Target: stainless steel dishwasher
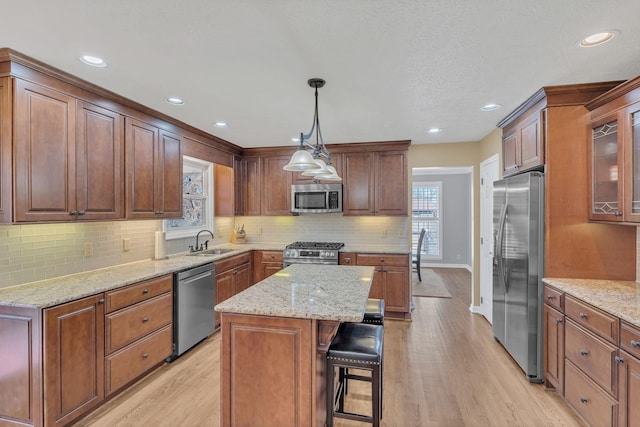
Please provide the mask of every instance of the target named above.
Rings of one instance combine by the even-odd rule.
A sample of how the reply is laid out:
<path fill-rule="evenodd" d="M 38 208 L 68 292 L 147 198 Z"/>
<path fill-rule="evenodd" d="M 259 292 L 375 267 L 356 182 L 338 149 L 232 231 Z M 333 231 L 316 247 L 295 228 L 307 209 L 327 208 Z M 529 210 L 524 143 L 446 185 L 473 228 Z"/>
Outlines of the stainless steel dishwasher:
<path fill-rule="evenodd" d="M 213 262 L 204 265 L 174 273 L 173 342 L 173 354 L 168 358 L 170 362 L 214 332 L 215 314 L 214 310 L 215 302 L 215 271 Z"/>

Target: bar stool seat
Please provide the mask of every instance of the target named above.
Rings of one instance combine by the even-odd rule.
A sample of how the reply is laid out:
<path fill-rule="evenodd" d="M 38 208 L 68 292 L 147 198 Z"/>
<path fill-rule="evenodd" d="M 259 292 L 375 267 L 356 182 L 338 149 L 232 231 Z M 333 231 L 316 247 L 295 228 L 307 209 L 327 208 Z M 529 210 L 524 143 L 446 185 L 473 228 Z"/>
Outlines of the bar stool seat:
<path fill-rule="evenodd" d="M 369 298 L 367 304 L 365 311 L 364 317 L 362 323 L 366 323 L 380 325 L 384 325 L 384 312 L 385 308 L 383 299 L 379 299 Z"/>
<path fill-rule="evenodd" d="M 379 426 L 382 409 L 382 374 L 384 330 L 383 326 L 363 323 L 342 323 L 327 352 L 327 427 L 333 427 L 333 417 L 369 422 L 375 426 Z M 349 379 L 371 382 L 372 386 L 371 398 L 372 406 L 372 416 L 363 415 L 344 411 L 344 401 L 346 384 Z M 371 372 L 370 376 L 349 374 L 347 369 L 357 369 Z M 335 373 L 335 368 L 339 368 L 339 373 L 336 390 L 333 389 L 336 382 Z"/>

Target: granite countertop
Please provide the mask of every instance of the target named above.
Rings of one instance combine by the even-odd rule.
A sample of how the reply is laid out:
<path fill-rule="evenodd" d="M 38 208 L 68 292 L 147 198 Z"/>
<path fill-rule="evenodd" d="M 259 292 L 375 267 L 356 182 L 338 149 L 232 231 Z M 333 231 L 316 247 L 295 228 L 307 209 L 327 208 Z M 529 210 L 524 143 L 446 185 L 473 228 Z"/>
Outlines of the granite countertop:
<path fill-rule="evenodd" d="M 46 308 L 84 297 L 93 295 L 144 280 L 180 271 L 208 263 L 217 261 L 254 250 L 269 250 L 282 251 L 287 243 L 274 242 L 274 243 L 224 244 L 215 247 L 215 249 L 233 249 L 233 251 L 224 254 L 208 256 L 190 256 L 186 253 L 173 255 L 163 260 L 146 260 L 65 276 L 4 288 L 0 288 L 0 304 L 14 306 L 41 308 Z M 348 245 L 342 249 L 357 252 L 384 253 L 410 253 L 410 249 L 398 246 L 384 246 Z"/>
<path fill-rule="evenodd" d="M 284 317 L 329 320 L 344 322 L 362 322 L 374 271 L 374 267 L 323 265 L 308 265 L 294 264 L 236 295 L 215 306 L 216 311 L 233 313 Z"/>
<path fill-rule="evenodd" d="M 634 325 L 640 327 L 640 283 L 632 281 L 623 281 L 588 279 L 552 278 L 543 278 L 543 282 L 594 306 Z"/>

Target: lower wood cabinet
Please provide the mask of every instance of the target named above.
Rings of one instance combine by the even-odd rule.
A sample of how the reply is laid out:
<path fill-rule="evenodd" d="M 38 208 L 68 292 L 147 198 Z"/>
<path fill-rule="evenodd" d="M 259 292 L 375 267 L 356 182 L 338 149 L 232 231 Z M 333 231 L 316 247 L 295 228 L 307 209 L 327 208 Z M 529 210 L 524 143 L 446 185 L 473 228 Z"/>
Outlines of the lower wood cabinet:
<path fill-rule="evenodd" d="M 215 279 L 216 293 L 215 291 L 216 305 L 253 285 L 251 270 L 251 253 L 244 254 L 222 260 L 215 263 Z M 220 313 L 215 311 L 215 328 L 220 327 Z"/>
<path fill-rule="evenodd" d="M 104 382 L 104 293 L 44 310 L 44 382 L 44 426 L 64 426 L 100 404 L 105 397 Z"/>
<path fill-rule="evenodd" d="M 106 398 L 162 363 L 172 352 L 172 304 L 173 275 L 169 274 L 44 309 L 0 305 L 0 419 L 0 426 L 23 426 L 44 427 L 69 425 L 100 405 Z"/>
<path fill-rule="evenodd" d="M 410 307 L 410 264 L 409 255 L 401 254 L 386 254 L 358 253 L 356 256 L 356 265 L 363 266 L 371 266 L 375 267 L 374 275 L 369 296 L 372 298 L 384 299 L 385 303 L 385 316 L 410 319 L 411 314 Z"/>
<path fill-rule="evenodd" d="M 553 388 L 592 426 L 640 427 L 640 338 L 640 328 L 548 285 L 545 285 L 544 328 L 545 384 Z"/>
<path fill-rule="evenodd" d="M 253 282 L 257 283 L 274 274 L 283 269 L 283 251 L 254 251 L 254 261 Z"/>

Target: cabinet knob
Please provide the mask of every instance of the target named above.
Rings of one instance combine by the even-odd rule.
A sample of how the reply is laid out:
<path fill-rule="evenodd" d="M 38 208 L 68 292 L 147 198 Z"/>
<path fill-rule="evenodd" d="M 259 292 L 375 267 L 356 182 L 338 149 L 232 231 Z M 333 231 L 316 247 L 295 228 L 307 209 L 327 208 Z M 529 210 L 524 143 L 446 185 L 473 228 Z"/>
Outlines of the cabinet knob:
<path fill-rule="evenodd" d="M 76 216 L 78 212 L 74 210 L 75 211 L 71 211 L 70 214 L 70 215 L 75 216 Z"/>
<path fill-rule="evenodd" d="M 164 211 L 160 210 L 154 212 L 156 213 L 154 214 L 159 215 L 163 215 L 164 213 Z"/>
<path fill-rule="evenodd" d="M 344 260 L 345 264 L 347 264 L 351 262 L 351 258 L 349 257 L 345 257 Z"/>
<path fill-rule="evenodd" d="M 581 403 L 585 404 L 588 403 L 588 399 L 583 397 L 581 397 L 579 398 Z"/>
<path fill-rule="evenodd" d="M 554 295 L 548 295 L 547 298 L 549 300 L 553 300 L 555 298 Z"/>
<path fill-rule="evenodd" d="M 557 319 L 555 319 L 556 324 L 562 323 L 563 321 L 563 319 L 559 318 Z"/>
<path fill-rule="evenodd" d="M 142 356 L 143 359 L 147 359 L 149 355 L 147 354 L 149 353 L 143 353 Z"/>
<path fill-rule="evenodd" d="M 147 289 L 145 289 L 141 292 L 144 294 L 148 294 L 149 292 L 149 290 Z"/>
<path fill-rule="evenodd" d="M 615 360 L 618 364 L 620 364 L 624 363 L 624 359 L 620 358 L 622 357 L 617 356 L 616 355 Z"/>
<path fill-rule="evenodd" d="M 86 211 L 82 210 L 83 211 L 79 211 L 78 214 L 79 215 L 81 216 L 86 214 Z"/>
<path fill-rule="evenodd" d="M 614 215 L 617 217 L 622 216 L 623 214 L 622 212 L 616 211 L 615 211 Z"/>
<path fill-rule="evenodd" d="M 583 313 L 579 313 L 579 317 L 582 319 L 587 319 L 588 315 L 587 317 L 587 314 Z"/>
<path fill-rule="evenodd" d="M 149 320 L 149 318 L 147 317 L 145 317 L 142 319 L 143 323 L 146 322 L 150 321 Z"/>
<path fill-rule="evenodd" d="M 274 259 L 276 257 L 273 255 L 271 255 L 271 259 Z"/>
<path fill-rule="evenodd" d="M 580 349 L 582 350 L 579 350 L 580 355 L 586 357 L 589 353 L 588 351 L 584 350 Z"/>
<path fill-rule="evenodd" d="M 101 298 L 98 302 L 98 304 L 104 304 L 105 300 L 104 297 L 102 300 Z"/>
<path fill-rule="evenodd" d="M 633 348 L 640 348 L 640 342 L 633 340 L 632 339 L 630 343 Z"/>
<path fill-rule="evenodd" d="M 381 261 L 379 262 L 384 263 L 384 259 L 383 258 L 379 260 Z"/>

